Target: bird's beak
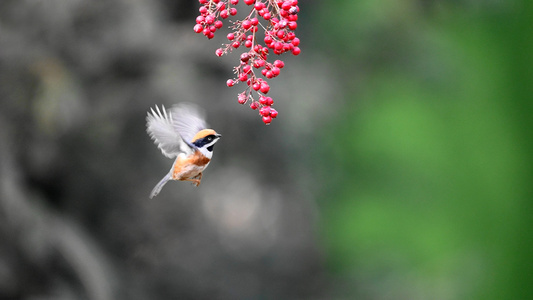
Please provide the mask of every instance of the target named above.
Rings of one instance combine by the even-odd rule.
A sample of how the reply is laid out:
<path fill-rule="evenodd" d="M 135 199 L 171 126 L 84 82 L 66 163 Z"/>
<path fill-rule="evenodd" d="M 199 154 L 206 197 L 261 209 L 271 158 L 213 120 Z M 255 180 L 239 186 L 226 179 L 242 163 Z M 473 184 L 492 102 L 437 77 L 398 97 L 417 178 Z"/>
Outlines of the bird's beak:
<path fill-rule="evenodd" d="M 217 133 L 215 136 L 218 138 L 222 137 L 222 135 Z"/>

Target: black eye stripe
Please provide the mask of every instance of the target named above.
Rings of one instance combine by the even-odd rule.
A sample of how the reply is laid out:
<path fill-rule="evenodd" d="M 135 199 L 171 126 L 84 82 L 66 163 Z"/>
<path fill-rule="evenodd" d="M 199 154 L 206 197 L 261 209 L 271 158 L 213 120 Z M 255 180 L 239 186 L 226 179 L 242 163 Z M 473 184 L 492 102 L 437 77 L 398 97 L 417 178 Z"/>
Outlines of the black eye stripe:
<path fill-rule="evenodd" d="M 204 145 L 208 144 L 214 140 L 215 140 L 215 135 L 209 135 L 205 137 L 197 140 L 194 142 L 193 143 L 195 146 L 200 148 L 201 147 L 206 146 Z"/>

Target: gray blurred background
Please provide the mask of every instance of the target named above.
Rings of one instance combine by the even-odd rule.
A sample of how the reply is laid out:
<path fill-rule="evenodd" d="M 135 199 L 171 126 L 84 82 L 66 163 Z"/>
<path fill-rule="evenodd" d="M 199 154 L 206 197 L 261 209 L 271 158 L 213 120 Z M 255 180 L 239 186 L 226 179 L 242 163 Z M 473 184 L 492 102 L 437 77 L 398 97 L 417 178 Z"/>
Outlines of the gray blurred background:
<path fill-rule="evenodd" d="M 266 127 L 256 113 L 236 102 L 244 86 L 225 87 L 241 51 L 219 58 L 214 54 L 227 34 L 222 30 L 211 41 L 192 31 L 199 4 L 192 0 L 1 0 L 0 5 L 0 299 L 354 299 L 385 300 L 532 299 L 533 157 L 532 129 L 533 61 L 533 4 L 528 0 L 440 0 L 363 0 L 301 1 L 297 34 L 301 40 L 301 56 L 281 55 L 286 64 L 279 77 L 268 81 L 279 117 Z M 183 182 L 169 182 L 154 200 L 147 196 L 173 163 L 162 155 L 145 132 L 146 112 L 156 104 L 168 106 L 183 101 L 196 103 L 205 109 L 211 126 L 223 135 L 199 189 Z"/>
<path fill-rule="evenodd" d="M 308 105 L 323 106 L 331 91 L 320 73 L 308 78 L 305 63 L 287 56 L 284 75 L 270 82 L 280 117 L 272 126 L 265 126 L 256 112 L 237 103 L 237 95 L 245 86 L 225 87 L 226 78 L 233 77 L 232 68 L 238 61 L 240 51 L 222 59 L 213 55 L 227 34 L 218 32 L 216 40 L 209 41 L 192 30 L 199 6 L 197 1 L 168 0 L 160 1 L 113 0 L 97 1 L 56 0 L 52 1 L 0 1 L 0 151 L 1 155 L 0 250 L 0 299 L 259 299 L 300 298 L 315 295 L 321 288 L 322 261 L 315 240 L 316 205 L 306 185 L 313 175 L 307 166 L 293 160 L 302 156 L 311 137 L 311 108 L 301 108 L 303 98 L 312 96 Z M 209 124 L 225 137 L 217 146 L 214 157 L 199 189 L 187 183 L 170 182 L 157 198 L 150 200 L 147 195 L 174 162 L 164 157 L 146 134 L 145 119 L 148 109 L 156 104 L 169 106 L 182 101 L 197 103 L 206 110 Z M 316 85 L 304 84 L 304 77 L 317 81 Z M 303 110 L 308 116 L 290 118 Z"/>

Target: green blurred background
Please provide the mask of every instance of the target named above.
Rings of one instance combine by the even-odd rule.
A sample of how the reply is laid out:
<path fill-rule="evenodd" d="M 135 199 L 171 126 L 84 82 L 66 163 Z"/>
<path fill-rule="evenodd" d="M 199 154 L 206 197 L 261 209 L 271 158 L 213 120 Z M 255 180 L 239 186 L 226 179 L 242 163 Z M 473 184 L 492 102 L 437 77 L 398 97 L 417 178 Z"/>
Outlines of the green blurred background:
<path fill-rule="evenodd" d="M 531 1 L 328 1 L 320 4 L 313 17 L 313 40 L 323 53 L 331 58 L 339 75 L 341 100 L 331 102 L 343 112 L 319 131 L 324 146 L 317 155 L 324 182 L 319 204 L 323 213 L 320 230 L 323 244 L 327 254 L 327 265 L 339 286 L 338 296 L 357 299 L 533 299 L 532 239 L 533 219 L 532 169 L 533 79 L 533 13 Z"/>
<path fill-rule="evenodd" d="M 0 299 L 131 299 L 290 299 L 438 300 L 533 299 L 533 138 L 533 5 L 530 0 L 361 0 L 301 1 L 297 32 L 303 53 L 296 57 L 284 54 L 285 67 L 279 77 L 269 81 L 279 117 L 269 126 L 264 126 L 256 113 L 237 104 L 237 95 L 244 87 L 225 87 L 241 51 L 218 59 L 213 52 L 224 41 L 225 32 L 209 41 L 191 31 L 199 8 L 197 0 L 46 0 L 0 0 Z M 163 157 L 145 132 L 146 111 L 156 104 L 168 106 L 181 101 L 195 102 L 206 109 L 209 123 L 224 136 L 198 190 L 181 182 L 169 182 L 155 200 L 148 200 L 148 193 L 168 169 L 171 161 Z"/>

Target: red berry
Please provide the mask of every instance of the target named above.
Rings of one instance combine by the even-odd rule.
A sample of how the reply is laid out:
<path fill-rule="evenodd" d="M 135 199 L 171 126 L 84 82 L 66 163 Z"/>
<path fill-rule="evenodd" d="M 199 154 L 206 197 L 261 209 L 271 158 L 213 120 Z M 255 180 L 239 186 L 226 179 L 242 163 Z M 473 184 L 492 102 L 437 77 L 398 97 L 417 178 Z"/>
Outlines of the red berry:
<path fill-rule="evenodd" d="M 231 15 L 233 16 L 237 14 L 237 9 L 233 7 L 229 9 L 230 16 Z"/>
<path fill-rule="evenodd" d="M 215 54 L 219 57 L 223 55 L 223 49 L 220 48 L 216 50 Z"/>
<path fill-rule="evenodd" d="M 250 20 L 244 20 L 242 23 L 242 27 L 245 29 L 249 29 L 252 25 Z"/>
<path fill-rule="evenodd" d="M 272 17 L 271 16 L 270 12 L 267 12 L 263 13 L 262 17 L 266 20 L 268 20 Z"/>
<path fill-rule="evenodd" d="M 199 8 L 199 12 L 203 15 L 207 13 L 208 11 L 207 7 L 205 6 L 203 6 Z"/>
<path fill-rule="evenodd" d="M 235 36 L 233 33 L 229 33 L 227 36 L 227 39 L 231 41 L 232 40 L 236 37 Z"/>
<path fill-rule="evenodd" d="M 273 77 L 275 77 L 279 75 L 280 73 L 280 69 L 277 67 L 273 67 L 271 70 Z"/>
<path fill-rule="evenodd" d="M 268 106 L 263 106 L 259 111 L 259 113 L 263 116 L 269 116 L 270 114 L 271 108 Z"/>
<path fill-rule="evenodd" d="M 265 124 L 268 125 L 271 123 L 272 119 L 273 118 L 269 115 L 267 116 L 263 116 L 262 119 Z"/>
<path fill-rule="evenodd" d="M 289 10 L 291 8 L 292 4 L 291 5 L 290 1 L 286 1 L 282 4 L 281 8 L 285 10 Z"/>
<path fill-rule="evenodd" d="M 256 82 L 252 85 L 252 87 L 255 91 L 259 90 L 261 86 L 260 83 Z"/>
<path fill-rule="evenodd" d="M 247 74 L 245 73 L 240 73 L 239 76 L 239 80 L 243 82 L 247 80 L 248 78 Z"/>
<path fill-rule="evenodd" d="M 274 76 L 271 70 L 264 70 L 266 71 L 264 75 L 265 77 L 269 78 L 269 79 L 274 77 Z"/>
<path fill-rule="evenodd" d="M 287 33 L 286 40 L 287 41 L 292 41 L 296 36 L 294 32 L 290 31 Z"/>
<path fill-rule="evenodd" d="M 196 24 L 193 28 L 193 30 L 197 33 L 201 33 L 203 30 L 203 26 L 199 24 Z"/>
<path fill-rule="evenodd" d="M 261 2 L 256 2 L 254 6 L 254 8 L 258 11 L 262 10 L 265 6 L 265 4 Z"/>
<path fill-rule="evenodd" d="M 246 46 L 244 47 L 250 48 L 252 46 L 252 42 L 248 40 L 246 40 L 244 44 Z"/>
<path fill-rule="evenodd" d="M 220 17 L 224 19 L 228 18 L 229 14 L 228 10 L 224 9 L 220 12 Z"/>
<path fill-rule="evenodd" d="M 265 61 L 261 59 L 256 59 L 253 64 L 253 65 L 255 68 L 259 68 L 265 65 Z"/>
<path fill-rule="evenodd" d="M 232 43 L 232 47 L 234 48 L 238 48 L 240 46 L 240 42 L 238 41 L 236 41 Z"/>
<path fill-rule="evenodd" d="M 232 87 L 235 83 L 236 82 L 232 79 L 228 79 L 226 83 L 228 87 Z"/>
<path fill-rule="evenodd" d="M 233 5 L 234 5 L 238 4 L 239 0 L 232 0 L 229 2 Z"/>
<path fill-rule="evenodd" d="M 259 106 L 258 103 L 254 101 L 254 103 L 253 101 L 250 105 L 250 107 L 252 110 L 256 110 Z"/>
<path fill-rule="evenodd" d="M 292 21 L 288 23 L 288 26 L 290 30 L 295 30 L 297 27 L 297 22 Z"/>
<path fill-rule="evenodd" d="M 238 102 L 241 104 L 245 104 L 247 100 L 247 98 L 244 92 L 238 95 Z"/>
<path fill-rule="evenodd" d="M 266 35 L 264 39 L 264 41 L 266 45 L 270 45 L 273 41 L 272 37 L 270 35 Z"/>
<path fill-rule="evenodd" d="M 248 53 L 242 53 L 240 57 L 241 61 L 246 62 L 248 61 L 250 57 Z"/>
<path fill-rule="evenodd" d="M 280 60 L 276 60 L 275 62 L 274 60 L 274 66 L 281 69 L 282 68 L 284 67 L 284 62 Z"/>
<path fill-rule="evenodd" d="M 198 16 L 196 19 L 196 23 L 199 24 L 205 21 L 205 17 L 201 16 Z"/>
<path fill-rule="evenodd" d="M 213 15 L 209 15 L 205 17 L 205 22 L 208 24 L 212 24 L 215 20 L 215 19 Z"/>
<path fill-rule="evenodd" d="M 250 5 L 254 4 L 255 0 L 244 0 L 244 3 L 248 5 Z"/>
<path fill-rule="evenodd" d="M 261 92 L 265 94 L 269 92 L 270 86 L 265 82 L 263 83 L 262 83 L 260 88 Z"/>
<path fill-rule="evenodd" d="M 274 102 L 272 98 L 270 97 L 266 97 L 266 101 L 267 101 L 266 105 L 270 106 L 273 105 Z"/>
<path fill-rule="evenodd" d="M 291 41 L 292 45 L 297 46 L 300 44 L 300 39 L 296 37 Z"/>
<path fill-rule="evenodd" d="M 272 108 L 271 109 L 270 114 L 271 118 L 276 118 L 278 114 L 277 110 L 276 110 Z"/>
<path fill-rule="evenodd" d="M 223 22 L 219 20 L 217 20 L 216 22 L 215 20 L 214 26 L 218 29 L 219 29 L 223 26 Z"/>
<path fill-rule="evenodd" d="M 292 51 L 293 55 L 299 55 L 301 51 L 299 47 L 294 47 Z"/>
<path fill-rule="evenodd" d="M 249 65 L 245 65 L 243 68 L 243 72 L 246 74 L 250 73 L 251 69 L 251 66 Z"/>
<path fill-rule="evenodd" d="M 257 18 L 253 18 L 251 19 L 250 20 L 250 21 L 253 26 L 257 26 L 259 22 Z"/>

